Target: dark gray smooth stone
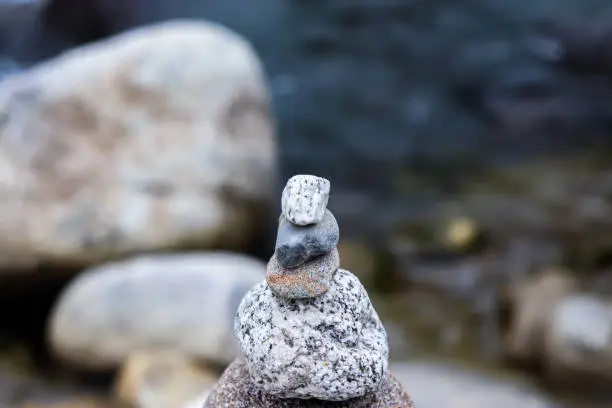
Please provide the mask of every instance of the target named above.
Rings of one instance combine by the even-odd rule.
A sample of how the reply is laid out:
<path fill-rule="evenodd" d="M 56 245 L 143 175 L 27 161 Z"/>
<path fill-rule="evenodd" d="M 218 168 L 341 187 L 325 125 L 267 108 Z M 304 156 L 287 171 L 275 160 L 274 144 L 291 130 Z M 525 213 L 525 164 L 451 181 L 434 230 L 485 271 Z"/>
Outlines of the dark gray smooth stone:
<path fill-rule="evenodd" d="M 337 246 L 339 241 L 339 226 L 333 214 L 327 209 L 321 223 L 304 226 L 295 225 L 286 220 L 284 216 L 280 217 L 276 243 L 276 256 L 280 265 L 285 268 L 294 268 L 303 264 L 319 256 L 329 252 Z"/>

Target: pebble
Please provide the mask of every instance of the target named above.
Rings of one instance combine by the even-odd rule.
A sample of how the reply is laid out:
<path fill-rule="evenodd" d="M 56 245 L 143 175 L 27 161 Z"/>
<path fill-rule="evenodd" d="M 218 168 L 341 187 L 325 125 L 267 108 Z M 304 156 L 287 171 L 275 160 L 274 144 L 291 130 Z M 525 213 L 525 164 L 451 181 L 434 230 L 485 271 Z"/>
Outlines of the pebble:
<path fill-rule="evenodd" d="M 269 287 L 278 295 L 290 299 L 299 299 L 310 298 L 320 296 L 329 290 L 330 283 L 334 274 L 340 265 L 340 259 L 338 251 L 335 247 L 331 252 L 318 257 L 293 269 L 286 269 L 281 266 L 275 253 L 268 263 L 266 280 Z"/>
<path fill-rule="evenodd" d="M 289 222 L 298 225 L 305 225 L 314 224 L 322 222 L 329 199 L 330 189 L 330 183 L 327 179 L 311 175 L 296 175 L 289 179 L 282 193 L 282 198 L 281 202 L 282 212 Z"/>
<path fill-rule="evenodd" d="M 283 399 L 268 395 L 260 388 L 250 380 L 248 369 L 243 361 L 236 360 L 226 370 L 215 389 L 211 393 L 203 408 L 247 407 L 252 408 L 415 408 L 411 399 L 395 378 L 387 373 L 376 391 L 365 396 L 344 401 L 326 401 L 318 399 L 297 399 L 293 398 Z"/>
<path fill-rule="evenodd" d="M 280 398 L 315 398 L 330 401 L 339 401 L 360 397 L 378 390 L 387 373 L 389 351 L 386 332 L 373 306 L 365 289 L 357 277 L 348 271 L 339 268 L 334 276 L 328 292 L 321 296 L 309 299 L 288 299 L 277 296 L 265 282 L 255 285 L 246 295 L 239 306 L 235 321 L 235 331 L 240 348 L 247 362 L 251 378 L 255 385 L 271 395 Z"/>
<path fill-rule="evenodd" d="M 275 251 L 278 262 L 285 268 L 294 268 L 307 262 L 321 255 L 329 252 L 338 245 L 340 235 L 338 223 L 331 211 L 326 210 L 322 221 L 316 224 L 305 226 L 299 226 L 288 222 L 283 215 L 280 219 L 276 243 L 276 249 Z"/>

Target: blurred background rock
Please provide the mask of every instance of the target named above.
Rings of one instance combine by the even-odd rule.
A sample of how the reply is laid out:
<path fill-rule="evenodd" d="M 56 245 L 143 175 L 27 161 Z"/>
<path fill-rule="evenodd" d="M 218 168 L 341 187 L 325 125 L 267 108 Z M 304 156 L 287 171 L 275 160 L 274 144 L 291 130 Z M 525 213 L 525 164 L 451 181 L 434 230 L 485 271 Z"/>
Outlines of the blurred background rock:
<path fill-rule="evenodd" d="M 272 252 L 282 183 L 294 173 L 312 173 L 332 180 L 330 206 L 342 228 L 340 251 L 343 266 L 361 276 L 388 329 L 395 372 L 421 408 L 506 406 L 587 408 L 610 406 L 612 371 L 612 4 L 602 0 L 325 0 L 128 0 L 0 0 L 0 407 L 197 407 L 235 351 L 230 318 L 244 292 L 265 272 L 265 262 Z"/>

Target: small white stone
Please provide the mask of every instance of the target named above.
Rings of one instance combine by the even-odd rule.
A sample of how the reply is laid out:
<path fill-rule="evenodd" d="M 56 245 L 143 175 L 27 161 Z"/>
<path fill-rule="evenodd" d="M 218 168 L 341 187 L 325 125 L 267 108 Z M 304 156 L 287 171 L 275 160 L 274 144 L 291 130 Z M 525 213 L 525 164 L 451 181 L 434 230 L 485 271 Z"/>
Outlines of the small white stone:
<path fill-rule="evenodd" d="M 289 222 L 298 225 L 307 225 L 319 223 L 323 219 L 329 198 L 330 190 L 330 183 L 327 179 L 311 175 L 296 175 L 289 179 L 283 191 L 281 205 L 283 214 Z"/>

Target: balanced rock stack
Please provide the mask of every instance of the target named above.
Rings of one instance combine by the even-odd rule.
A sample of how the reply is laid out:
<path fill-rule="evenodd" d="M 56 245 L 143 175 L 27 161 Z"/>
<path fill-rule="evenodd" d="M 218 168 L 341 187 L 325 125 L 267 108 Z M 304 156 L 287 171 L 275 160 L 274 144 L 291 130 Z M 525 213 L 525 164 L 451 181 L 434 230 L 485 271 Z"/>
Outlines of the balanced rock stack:
<path fill-rule="evenodd" d="M 336 247 L 339 240 L 339 228 L 334 216 L 327 208 L 330 190 L 330 181 L 316 176 L 298 175 L 289 180 L 282 194 L 282 214 L 280 218 L 275 252 L 269 262 L 266 279 L 252 288 L 243 299 L 237 311 L 234 330 L 245 359 L 237 359 L 228 367 L 204 405 L 210 408 L 232 407 L 257 408 L 311 408 L 324 407 L 351 408 L 414 407 L 408 395 L 388 371 L 388 345 L 386 332 L 363 286 L 355 275 L 340 268 L 340 258 Z"/>

